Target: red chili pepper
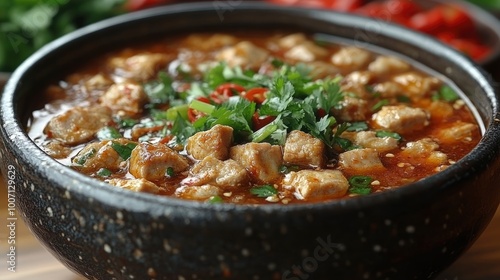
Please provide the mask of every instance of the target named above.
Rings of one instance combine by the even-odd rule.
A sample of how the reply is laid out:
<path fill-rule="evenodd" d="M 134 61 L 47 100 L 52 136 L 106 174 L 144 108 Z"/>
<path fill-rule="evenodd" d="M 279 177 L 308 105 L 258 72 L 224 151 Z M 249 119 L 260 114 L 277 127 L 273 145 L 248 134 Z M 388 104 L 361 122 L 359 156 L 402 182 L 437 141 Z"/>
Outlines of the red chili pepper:
<path fill-rule="evenodd" d="M 437 34 L 445 30 L 446 22 L 443 14 L 440 8 L 436 7 L 428 11 L 418 13 L 411 17 L 409 23 L 411 28 L 415 29 L 415 30 L 429 34 Z"/>
<path fill-rule="evenodd" d="M 466 54 L 471 57 L 471 58 L 476 60 L 480 60 L 484 58 L 490 53 L 491 49 L 488 47 L 470 40 L 458 38 L 455 38 L 449 42 L 450 45 Z"/>
<path fill-rule="evenodd" d="M 135 11 L 160 5 L 162 4 L 166 4 L 175 1 L 173 0 L 128 0 L 125 4 L 125 8 L 129 11 Z"/>
<path fill-rule="evenodd" d="M 325 3 L 326 8 L 329 8 L 334 10 L 348 12 L 353 11 L 359 8 L 363 5 L 364 0 L 326 0 Z"/>
<path fill-rule="evenodd" d="M 188 108 L 187 114 L 189 122 L 195 122 L 195 121 L 205 115 L 203 113 L 191 108 Z M 202 102 L 210 104 L 211 103 L 209 99 L 205 97 L 198 97 L 196 99 Z"/>
<path fill-rule="evenodd" d="M 447 29 L 456 31 L 459 35 L 469 36 L 470 34 L 475 33 L 475 26 L 474 22 L 467 12 L 466 12 L 460 7 L 456 5 L 444 4 L 439 7 L 444 17 Z"/>
<path fill-rule="evenodd" d="M 220 104 L 228 100 L 231 96 L 238 95 L 245 91 L 245 88 L 237 84 L 230 83 L 226 83 L 226 84 L 219 85 L 210 95 L 210 97 L 215 103 Z"/>
<path fill-rule="evenodd" d="M 255 132 L 273 121 L 277 117 L 271 116 L 261 116 L 256 112 L 255 112 L 252 117 L 252 127 Z"/>
<path fill-rule="evenodd" d="M 265 95 L 269 90 L 267 88 L 263 88 L 259 87 L 257 88 L 253 88 L 245 92 L 242 92 L 242 96 L 248 100 L 255 103 L 260 104 L 264 102 L 266 98 Z"/>

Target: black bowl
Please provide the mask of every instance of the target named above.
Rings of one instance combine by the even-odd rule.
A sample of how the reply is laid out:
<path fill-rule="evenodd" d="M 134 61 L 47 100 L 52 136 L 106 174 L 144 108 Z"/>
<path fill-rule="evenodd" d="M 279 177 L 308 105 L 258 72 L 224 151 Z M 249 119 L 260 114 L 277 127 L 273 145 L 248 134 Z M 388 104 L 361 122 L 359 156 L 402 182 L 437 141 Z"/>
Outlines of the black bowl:
<path fill-rule="evenodd" d="M 458 258 L 476 239 L 490 221 L 500 201 L 499 173 L 500 167 L 500 128 L 499 101 L 490 81 L 474 63 L 455 51 L 430 38 L 379 21 L 323 11 L 277 7 L 231 1 L 221 6 L 206 4 L 169 6 L 111 19 L 77 31 L 50 44 L 31 57 L 13 73 L 2 96 L 1 111 L 1 159 L 3 172 L 9 186 L 16 189 L 16 204 L 27 224 L 42 243 L 68 267 L 90 279 L 403 279 L 421 279 L 432 278 Z M 342 42 L 399 53 L 450 79 L 464 92 L 477 111 L 478 120 L 484 124 L 484 136 L 476 148 L 464 158 L 438 174 L 399 189 L 353 199 L 314 204 L 279 206 L 259 206 L 226 204 L 214 205 L 126 191 L 84 176 L 58 163 L 42 152 L 26 135 L 24 121 L 30 103 L 43 86 L 80 62 L 112 48 L 155 37 L 181 32 L 229 28 L 251 29 L 288 28 L 331 35 Z"/>

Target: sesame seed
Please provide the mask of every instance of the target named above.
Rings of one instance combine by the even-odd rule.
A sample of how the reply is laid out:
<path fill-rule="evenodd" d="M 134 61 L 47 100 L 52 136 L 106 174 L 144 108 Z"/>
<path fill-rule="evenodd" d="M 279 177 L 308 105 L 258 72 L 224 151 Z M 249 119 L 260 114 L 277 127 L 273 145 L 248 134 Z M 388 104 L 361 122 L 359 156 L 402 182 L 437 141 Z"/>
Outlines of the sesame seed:
<path fill-rule="evenodd" d="M 405 163 L 398 163 L 397 166 L 401 168 L 405 166 Z"/>
<path fill-rule="evenodd" d="M 390 153 L 389 153 L 385 155 L 385 157 L 389 158 L 393 158 L 396 156 L 394 154 Z"/>
<path fill-rule="evenodd" d="M 381 184 L 380 181 L 376 180 L 370 183 L 372 184 L 370 185 L 377 186 Z"/>

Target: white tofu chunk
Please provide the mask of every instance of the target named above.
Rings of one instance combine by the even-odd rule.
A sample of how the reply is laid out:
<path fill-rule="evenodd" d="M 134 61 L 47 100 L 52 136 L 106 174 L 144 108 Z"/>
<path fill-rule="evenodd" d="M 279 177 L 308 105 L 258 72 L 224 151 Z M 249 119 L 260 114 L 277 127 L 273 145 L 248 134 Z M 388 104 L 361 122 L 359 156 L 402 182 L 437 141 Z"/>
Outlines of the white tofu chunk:
<path fill-rule="evenodd" d="M 175 195 L 180 198 L 194 200 L 205 200 L 210 198 L 214 196 L 220 195 L 222 191 L 219 187 L 211 185 L 203 185 L 199 186 L 182 186 L 178 188 L 175 192 Z"/>
<path fill-rule="evenodd" d="M 159 70 L 165 68 L 168 63 L 172 58 L 168 55 L 159 53 L 141 53 L 128 57 L 116 57 L 112 58 L 109 62 L 109 67 L 114 68 L 117 75 L 124 78 L 136 80 L 136 81 L 143 82 L 150 80 L 156 77 Z"/>
<path fill-rule="evenodd" d="M 147 180 L 142 178 L 138 179 L 121 179 L 116 178 L 105 181 L 107 182 L 107 183 L 120 188 L 126 189 L 137 192 L 143 192 L 155 194 L 159 193 L 160 189 L 157 185 Z"/>
<path fill-rule="evenodd" d="M 291 49 L 291 48 L 300 44 L 308 40 L 304 33 L 295 33 L 283 37 L 278 41 L 278 45 L 282 48 L 287 49 Z"/>
<path fill-rule="evenodd" d="M 218 60 L 225 61 L 229 66 L 234 67 L 238 66 L 247 69 L 258 69 L 269 57 L 269 52 L 266 50 L 257 46 L 252 43 L 247 41 L 243 41 L 231 47 L 226 48 L 217 53 L 216 58 Z"/>
<path fill-rule="evenodd" d="M 427 96 L 441 84 L 438 79 L 434 77 L 425 77 L 418 73 L 414 72 L 407 72 L 393 77 L 393 81 L 401 85 L 405 93 L 411 97 L 416 97 L 421 98 Z"/>
<path fill-rule="evenodd" d="M 236 37 L 226 34 L 219 33 L 208 36 L 208 37 L 204 34 L 194 34 L 190 35 L 186 38 L 184 42 L 188 47 L 192 48 L 201 49 L 207 51 L 219 49 L 224 47 L 233 45 L 237 43 L 238 39 Z"/>
<path fill-rule="evenodd" d="M 348 170 L 351 172 L 361 172 L 359 173 L 381 171 L 385 169 L 380 159 L 379 154 L 375 149 L 369 148 L 365 148 L 361 149 L 356 149 L 344 152 L 339 155 L 339 165 L 342 170 Z"/>
<path fill-rule="evenodd" d="M 349 96 L 345 96 L 343 100 L 340 103 L 340 108 L 332 108 L 333 115 L 338 119 L 345 121 L 361 121 L 365 120 L 370 113 L 370 109 L 366 100 L 359 98 Z"/>
<path fill-rule="evenodd" d="M 398 73 L 406 71 L 410 69 L 410 65 L 402 60 L 396 57 L 392 56 L 378 56 L 374 61 L 369 64 L 368 69 L 373 72 L 377 74 L 381 74 Z"/>
<path fill-rule="evenodd" d="M 443 165 L 448 163 L 448 156 L 439 150 L 439 144 L 429 138 L 424 138 L 417 141 L 407 143 L 405 148 L 401 151 L 400 155 L 403 161 L 414 165 L 418 165 L 422 164 L 428 166 L 436 166 Z"/>
<path fill-rule="evenodd" d="M 349 182 L 339 170 L 302 170 L 297 172 L 291 172 L 283 179 L 283 187 L 290 189 L 295 189 L 295 194 L 298 199 L 305 200 L 324 199 L 339 198 L 345 196 L 349 187 Z"/>
<path fill-rule="evenodd" d="M 117 171 L 123 167 L 122 164 L 126 161 L 116 151 L 113 147 L 113 143 L 116 143 L 120 145 L 126 145 L 130 143 L 136 144 L 135 142 L 122 138 L 123 139 L 107 140 L 87 144 L 72 160 L 73 165 L 86 170 L 91 171 L 97 171 L 102 168 L 105 168 L 111 171 Z"/>
<path fill-rule="evenodd" d="M 247 185 L 249 181 L 249 177 L 246 169 L 237 162 L 231 159 L 222 161 L 212 156 L 207 156 L 201 161 L 195 164 L 189 173 L 189 176 L 181 182 L 181 185 L 198 186 L 206 185 L 207 184 L 219 187 L 225 190 L 230 190 Z"/>
<path fill-rule="evenodd" d="M 282 151 L 280 146 L 267 143 L 246 143 L 248 144 L 233 146 L 230 150 L 230 157 L 245 167 L 253 179 L 263 183 L 272 183 L 281 178 L 281 174 L 279 169 L 283 161 Z"/>
<path fill-rule="evenodd" d="M 220 160 L 226 160 L 229 156 L 229 149 L 232 143 L 233 139 L 233 128 L 229 126 L 220 125 L 216 125 L 210 129 L 211 130 L 195 133 L 192 137 L 188 138 L 186 146 L 186 150 L 194 159 L 201 160 L 210 155 Z"/>
<path fill-rule="evenodd" d="M 147 96 L 143 89 L 140 85 L 132 83 L 124 83 L 120 84 L 114 84 L 99 98 L 101 105 L 106 106 L 110 108 L 119 115 L 126 116 L 133 116 L 142 112 L 143 111 L 143 107 L 147 102 Z"/>
<path fill-rule="evenodd" d="M 287 137 L 284 147 L 283 155 L 283 159 L 286 163 L 294 165 L 306 166 L 315 167 L 323 167 L 326 161 L 325 150 L 325 145 L 320 139 L 316 138 L 309 134 L 301 131 L 296 130 L 290 132 Z"/>
<path fill-rule="evenodd" d="M 108 107 L 100 106 L 80 107 L 78 106 L 52 118 L 44 129 L 44 132 L 48 138 L 53 138 L 58 140 L 62 143 L 68 145 L 75 145 L 87 142 L 93 139 L 98 130 L 112 123 L 111 111 Z"/>
<path fill-rule="evenodd" d="M 361 131 L 356 133 L 353 141 L 355 145 L 357 145 L 366 148 L 371 148 L 375 150 L 380 153 L 389 151 L 398 148 L 399 141 L 396 139 L 388 136 L 384 137 L 377 137 L 376 132 L 372 131 Z"/>
<path fill-rule="evenodd" d="M 189 166 L 188 160 L 164 144 L 160 143 L 156 143 L 152 144 L 144 142 L 137 145 L 132 151 L 130 161 L 129 172 L 137 178 L 143 178 L 152 181 L 163 179 L 167 176 L 167 172 L 170 168 L 175 174 L 186 170 Z"/>
<path fill-rule="evenodd" d="M 420 130 L 429 125 L 429 114 L 424 110 L 420 108 L 414 108 L 403 105 L 396 106 L 383 106 L 380 111 L 374 114 L 372 117 L 376 125 L 381 128 L 392 132 L 396 132 L 402 134 L 415 131 Z"/>
<path fill-rule="evenodd" d="M 292 47 L 284 54 L 287 59 L 304 62 L 310 62 L 318 60 L 323 58 L 328 55 L 328 51 L 325 49 L 317 45 L 311 41 L 306 41 Z"/>
<path fill-rule="evenodd" d="M 352 46 L 347 47 L 343 47 L 331 57 L 331 62 L 336 66 L 341 68 L 346 67 L 353 69 L 359 69 L 366 65 L 371 59 L 371 55 L 368 51 Z"/>
<path fill-rule="evenodd" d="M 436 136 L 440 143 L 453 144 L 458 144 L 462 142 L 468 142 L 472 141 L 472 137 L 474 132 L 478 131 L 478 126 L 474 124 L 460 121 L 455 123 L 451 126 L 440 130 Z"/>

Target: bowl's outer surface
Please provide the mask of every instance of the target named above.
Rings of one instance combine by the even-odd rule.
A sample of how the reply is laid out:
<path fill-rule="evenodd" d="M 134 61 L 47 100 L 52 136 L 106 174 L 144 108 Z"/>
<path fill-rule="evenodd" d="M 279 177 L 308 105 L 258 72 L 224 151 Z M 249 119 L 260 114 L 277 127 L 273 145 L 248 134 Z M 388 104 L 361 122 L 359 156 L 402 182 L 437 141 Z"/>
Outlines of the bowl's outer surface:
<path fill-rule="evenodd" d="M 147 11 L 106 21 L 80 30 L 49 45 L 30 58 L 13 74 L 6 87 L 1 103 L 1 162 L 5 177 L 14 179 L 8 185 L 16 187 L 17 205 L 28 225 L 41 242 L 70 268 L 91 279 L 408 279 L 432 278 L 465 251 L 484 229 L 493 215 L 499 202 L 500 138 L 499 103 L 490 82 L 474 64 L 456 52 L 427 37 L 406 32 L 399 28 L 380 22 L 330 12 L 271 7 L 259 4 L 246 4 L 231 0 L 220 7 L 215 1 L 202 5 L 179 5 Z M 156 36 L 166 36 L 173 32 L 227 27 L 268 29 L 276 26 L 335 35 L 359 46 L 370 46 L 367 42 L 401 53 L 449 77 L 464 91 L 477 109 L 486 129 L 484 138 L 471 154 L 440 174 L 397 190 L 354 199 L 313 205 L 284 206 L 263 206 L 211 205 L 124 191 L 83 176 L 59 164 L 47 156 L 28 139 L 21 121 L 27 104 L 48 81 L 58 78 L 78 62 L 85 61 L 93 54 Z"/>

